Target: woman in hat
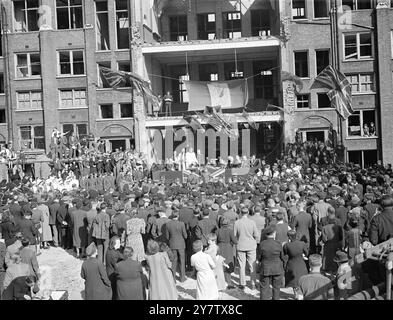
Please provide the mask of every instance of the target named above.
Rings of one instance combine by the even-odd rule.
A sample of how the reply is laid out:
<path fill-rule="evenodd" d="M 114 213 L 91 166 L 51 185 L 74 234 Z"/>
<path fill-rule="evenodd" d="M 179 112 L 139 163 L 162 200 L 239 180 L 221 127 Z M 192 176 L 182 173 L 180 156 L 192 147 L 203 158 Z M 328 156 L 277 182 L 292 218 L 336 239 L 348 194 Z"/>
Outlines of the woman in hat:
<path fill-rule="evenodd" d="M 85 281 L 85 300 L 110 300 L 112 294 L 111 287 L 111 283 L 108 278 L 107 273 L 103 264 L 98 258 L 97 260 L 98 251 L 93 241 L 86 249 L 86 254 L 88 258 L 83 262 L 81 270 L 81 276 Z"/>
<path fill-rule="evenodd" d="M 149 274 L 149 300 L 177 300 L 178 296 L 175 280 L 173 276 L 172 269 L 172 263 L 166 251 L 160 252 L 159 244 L 153 240 L 149 240 L 147 246 L 147 255 L 146 257 Z"/>
<path fill-rule="evenodd" d="M 137 261 L 132 247 L 126 247 L 123 253 L 125 260 L 118 262 L 116 265 L 114 272 L 116 276 L 117 300 L 144 300 L 145 296 L 143 282 L 144 276 L 142 267 L 141 263 Z"/>
<path fill-rule="evenodd" d="M 225 218 L 220 219 L 220 228 L 216 231 L 217 237 L 217 244 L 219 248 L 220 255 L 224 257 L 224 276 L 228 286 L 227 289 L 233 289 L 234 287 L 231 277 L 231 273 L 234 272 L 234 251 L 233 247 L 237 244 L 237 240 L 234 234 L 233 228 L 231 227 L 229 218 L 223 217 Z"/>
<path fill-rule="evenodd" d="M 299 278 L 304 275 L 308 274 L 306 265 L 303 256 L 307 256 L 308 252 L 307 246 L 305 242 L 301 241 L 298 233 L 293 230 L 288 231 L 288 236 L 289 242 L 285 243 L 283 247 L 284 254 L 288 256 L 288 261 L 286 265 L 285 276 L 285 286 L 288 287 L 297 288 L 299 284 Z"/>

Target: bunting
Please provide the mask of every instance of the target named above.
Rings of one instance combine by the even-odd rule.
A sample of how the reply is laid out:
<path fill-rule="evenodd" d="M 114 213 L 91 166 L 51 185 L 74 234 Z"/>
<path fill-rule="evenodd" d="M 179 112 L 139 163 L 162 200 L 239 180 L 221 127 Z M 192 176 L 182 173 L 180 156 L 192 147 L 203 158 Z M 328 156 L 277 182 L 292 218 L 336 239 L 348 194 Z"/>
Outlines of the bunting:
<path fill-rule="evenodd" d="M 242 115 L 246 120 L 247 122 L 250 126 L 251 127 L 256 130 L 257 130 L 257 126 L 256 122 L 252 120 L 248 113 L 244 110 Z M 258 127 L 259 129 L 259 126 Z"/>

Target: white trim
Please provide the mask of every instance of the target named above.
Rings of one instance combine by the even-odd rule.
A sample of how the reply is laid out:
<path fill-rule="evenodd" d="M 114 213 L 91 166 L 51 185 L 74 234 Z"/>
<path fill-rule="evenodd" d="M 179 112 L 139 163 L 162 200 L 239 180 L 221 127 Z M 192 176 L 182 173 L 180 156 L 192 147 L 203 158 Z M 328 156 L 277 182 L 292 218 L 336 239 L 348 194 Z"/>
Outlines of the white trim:
<path fill-rule="evenodd" d="M 228 49 L 233 49 L 254 48 L 274 46 L 280 46 L 280 40 L 274 37 L 270 37 L 269 39 L 262 39 L 247 41 L 235 41 L 237 40 L 229 41 L 216 41 L 202 40 L 196 43 L 185 42 L 181 44 L 175 43 L 166 45 L 142 46 L 142 54 L 166 53 L 173 52 L 208 51 Z"/>
<path fill-rule="evenodd" d="M 66 77 L 64 78 L 74 77 L 78 77 L 87 76 L 86 63 L 86 59 L 85 50 L 83 49 L 74 48 L 72 49 L 58 49 L 57 52 L 57 78 L 61 78 Z M 74 69 L 73 62 L 74 56 L 73 52 L 76 51 L 82 51 L 84 72 L 83 74 L 74 74 Z M 69 60 L 70 66 L 70 74 L 61 74 L 60 53 L 61 52 L 68 52 L 70 61 Z"/>
<path fill-rule="evenodd" d="M 343 53 L 343 57 L 342 61 L 344 62 L 365 61 L 370 60 L 374 60 L 374 54 L 373 50 L 375 46 L 374 45 L 374 41 L 373 32 L 371 31 L 365 32 L 361 31 L 363 32 L 347 32 L 342 34 L 342 39 L 343 47 L 342 45 Z M 346 59 L 345 52 L 345 36 L 347 35 L 351 36 L 355 35 L 356 37 L 356 57 L 355 59 L 351 58 L 350 59 Z M 360 34 L 370 34 L 371 44 L 371 56 L 367 56 L 363 58 L 360 57 Z"/>

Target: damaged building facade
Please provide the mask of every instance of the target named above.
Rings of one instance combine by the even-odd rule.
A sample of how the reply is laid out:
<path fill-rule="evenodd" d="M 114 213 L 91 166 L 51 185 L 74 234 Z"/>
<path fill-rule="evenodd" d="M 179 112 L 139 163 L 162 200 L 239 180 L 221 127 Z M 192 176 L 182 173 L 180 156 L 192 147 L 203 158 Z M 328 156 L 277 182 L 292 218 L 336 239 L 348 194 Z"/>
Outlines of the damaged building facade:
<path fill-rule="evenodd" d="M 207 156 L 225 158 L 229 155 L 254 155 L 272 160 L 283 150 L 283 145 L 296 139 L 330 141 L 336 145 L 342 145 L 342 156 L 347 160 L 366 166 L 379 160 L 393 164 L 392 131 L 391 127 L 392 76 L 391 72 L 393 16 L 390 1 L 364 0 L 156 0 L 152 1 L 132 0 L 65 0 L 59 1 L 39 0 L 3 0 L 2 5 L 2 41 L 0 71 L 0 140 L 13 142 L 15 149 L 49 150 L 50 135 L 54 127 L 67 134 L 75 131 L 80 137 L 91 135 L 105 139 L 107 150 L 133 147 L 148 155 L 150 162 L 170 158 L 178 147 L 192 147 Z M 201 139 L 188 140 L 191 130 L 182 130 L 187 124 L 183 117 L 188 111 L 188 94 L 183 81 L 227 81 L 236 79 L 247 79 L 249 97 L 247 111 L 252 120 L 259 124 L 257 129 L 251 128 L 243 117 L 241 108 L 222 111 L 238 115 L 239 138 L 236 142 L 217 134 L 211 129 L 206 131 Z M 169 91 L 173 98 L 171 116 L 161 110 L 157 116 L 153 116 L 151 107 L 129 87 L 113 90 L 98 72 L 101 65 L 115 70 L 132 71 L 149 80 L 155 94 L 163 96 Z M 329 64 L 339 68 L 352 83 L 354 113 L 348 120 L 342 121 L 330 104 L 324 88 L 311 88 L 318 73 Z M 302 79 L 303 88 L 281 79 L 281 71 L 287 71 Z M 336 4 L 339 9 L 337 13 L 330 11 Z"/>

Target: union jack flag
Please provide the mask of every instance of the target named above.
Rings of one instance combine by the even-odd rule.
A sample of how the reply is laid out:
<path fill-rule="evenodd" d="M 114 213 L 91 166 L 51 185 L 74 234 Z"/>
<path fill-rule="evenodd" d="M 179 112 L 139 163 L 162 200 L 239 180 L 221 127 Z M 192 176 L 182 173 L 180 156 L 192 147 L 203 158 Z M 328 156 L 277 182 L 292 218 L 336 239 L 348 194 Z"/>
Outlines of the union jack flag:
<path fill-rule="evenodd" d="M 354 112 L 352 108 L 352 91 L 351 84 L 348 80 L 345 75 L 338 70 L 335 69 L 330 65 L 319 74 L 315 80 L 322 84 L 326 88 L 330 89 L 327 93 L 332 105 L 344 120 L 348 119 L 349 116 Z"/>

